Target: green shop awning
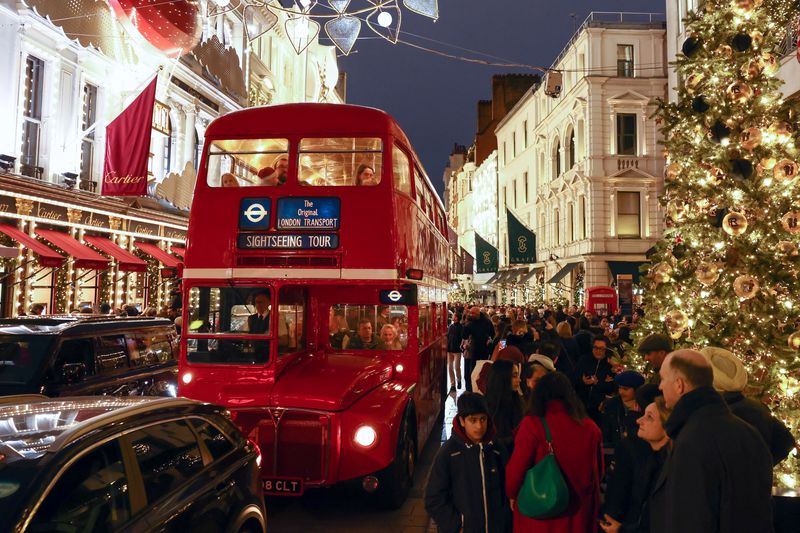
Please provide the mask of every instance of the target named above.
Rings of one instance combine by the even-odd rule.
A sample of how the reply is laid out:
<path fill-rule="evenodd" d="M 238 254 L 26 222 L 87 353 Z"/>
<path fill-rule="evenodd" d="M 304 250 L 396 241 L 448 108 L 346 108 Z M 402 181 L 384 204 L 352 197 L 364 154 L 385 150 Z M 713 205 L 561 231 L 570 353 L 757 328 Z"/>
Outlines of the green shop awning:
<path fill-rule="evenodd" d="M 634 284 L 638 284 L 640 280 L 640 273 L 639 269 L 645 262 L 627 261 L 609 261 L 608 266 L 613 276 L 613 281 L 616 281 L 617 276 L 621 274 L 630 274 L 632 277 L 632 281 Z"/>
<path fill-rule="evenodd" d="M 555 284 L 560 283 L 562 279 L 581 263 L 578 262 L 572 262 L 574 263 L 569 263 L 562 267 L 548 282 L 550 284 Z"/>

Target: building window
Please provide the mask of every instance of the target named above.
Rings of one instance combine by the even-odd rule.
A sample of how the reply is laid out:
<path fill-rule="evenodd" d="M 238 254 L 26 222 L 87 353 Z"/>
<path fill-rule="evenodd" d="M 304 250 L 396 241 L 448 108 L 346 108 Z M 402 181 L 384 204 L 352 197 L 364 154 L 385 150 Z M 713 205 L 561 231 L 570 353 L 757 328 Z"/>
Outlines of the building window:
<path fill-rule="evenodd" d="M 617 233 L 620 238 L 640 238 L 640 192 L 617 192 Z"/>
<path fill-rule="evenodd" d="M 516 144 L 516 132 L 512 132 L 512 159 L 516 157 L 517 153 Z"/>
<path fill-rule="evenodd" d="M 575 164 L 575 134 L 573 128 L 570 132 L 567 157 L 566 168 L 569 169 L 573 168 Z"/>
<path fill-rule="evenodd" d="M 587 228 L 587 210 L 586 197 L 582 195 L 581 199 L 580 212 L 580 238 L 585 239 L 588 233 Z"/>
<path fill-rule="evenodd" d="M 516 180 L 512 180 L 513 200 L 513 206 L 515 210 L 517 207 L 517 193 Z"/>
<path fill-rule="evenodd" d="M 633 45 L 617 45 L 617 77 L 634 77 Z"/>
<path fill-rule="evenodd" d="M 528 176 L 528 172 L 524 172 L 523 174 L 524 188 L 524 200 L 526 204 L 529 202 L 529 191 Z"/>
<path fill-rule="evenodd" d="M 620 155 L 637 155 L 637 151 L 636 147 L 637 141 L 637 130 L 636 132 L 637 115 L 630 113 L 618 113 L 616 117 L 617 137 L 617 153 Z"/>
<path fill-rule="evenodd" d="M 567 234 L 569 243 L 575 240 L 574 212 L 574 204 L 570 203 L 568 206 Z"/>
<path fill-rule="evenodd" d="M 84 85 L 82 104 L 82 131 L 86 132 L 81 143 L 80 180 L 84 182 L 91 182 L 94 159 L 94 151 L 95 129 L 92 127 L 95 125 L 97 113 L 97 98 L 98 90 L 96 86 L 89 84 Z"/>
<path fill-rule="evenodd" d="M 560 226 L 559 221 L 560 213 L 557 208 L 554 212 L 554 244 L 557 246 L 561 244 L 560 233 Z"/>
<path fill-rule="evenodd" d="M 528 146 L 528 123 L 526 119 L 523 123 L 523 147 L 525 150 Z"/>
<path fill-rule="evenodd" d="M 39 157 L 43 96 L 44 70 L 44 61 L 29 54 L 26 60 L 26 66 L 24 92 L 24 100 L 22 138 L 21 174 L 41 179 L 42 170 L 39 166 Z"/>
<path fill-rule="evenodd" d="M 557 138 L 553 153 L 553 174 L 552 178 L 557 179 L 561 174 L 560 144 L 560 142 Z"/>

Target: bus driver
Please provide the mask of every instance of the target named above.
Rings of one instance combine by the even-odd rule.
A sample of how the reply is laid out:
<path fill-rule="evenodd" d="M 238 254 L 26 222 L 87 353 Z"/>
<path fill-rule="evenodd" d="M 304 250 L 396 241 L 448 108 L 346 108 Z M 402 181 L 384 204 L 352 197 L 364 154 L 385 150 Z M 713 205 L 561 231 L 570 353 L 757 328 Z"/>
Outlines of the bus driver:
<path fill-rule="evenodd" d="M 269 306 L 269 296 L 267 292 L 257 292 L 254 298 L 254 303 L 256 308 L 256 312 L 248 317 L 248 332 L 255 334 L 265 334 L 269 333 L 269 323 L 270 319 Z"/>

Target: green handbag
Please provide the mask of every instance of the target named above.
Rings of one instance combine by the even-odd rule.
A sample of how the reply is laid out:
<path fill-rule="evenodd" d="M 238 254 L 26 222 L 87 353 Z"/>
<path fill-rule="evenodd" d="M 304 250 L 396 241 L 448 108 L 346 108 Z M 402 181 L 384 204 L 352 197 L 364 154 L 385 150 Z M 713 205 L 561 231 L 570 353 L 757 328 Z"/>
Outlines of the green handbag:
<path fill-rule="evenodd" d="M 549 453 L 540 461 L 528 470 L 518 496 L 517 505 L 521 513 L 530 518 L 542 519 L 555 517 L 563 513 L 569 504 L 569 492 L 562 473 L 553 452 L 551 435 L 548 424 L 543 417 L 539 417 L 544 427 Z"/>

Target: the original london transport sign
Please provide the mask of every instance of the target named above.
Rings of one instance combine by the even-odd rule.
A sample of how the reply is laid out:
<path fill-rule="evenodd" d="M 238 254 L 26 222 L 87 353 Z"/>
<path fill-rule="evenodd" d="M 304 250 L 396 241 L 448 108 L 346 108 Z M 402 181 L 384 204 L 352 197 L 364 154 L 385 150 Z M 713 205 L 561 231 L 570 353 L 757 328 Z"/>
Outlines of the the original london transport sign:
<path fill-rule="evenodd" d="M 340 227 L 340 199 L 333 197 L 320 198 L 316 197 L 299 197 L 277 199 L 276 219 L 275 228 L 278 232 L 262 233 L 257 230 L 269 231 L 271 227 L 270 220 L 271 202 L 269 198 L 246 198 L 241 201 L 239 214 L 239 230 L 246 230 L 237 235 L 237 245 L 238 249 L 255 250 L 329 250 L 339 248 L 339 236 L 336 232 Z M 282 233 L 287 230 L 296 230 L 292 233 Z M 317 230 L 307 233 L 302 230 Z"/>

